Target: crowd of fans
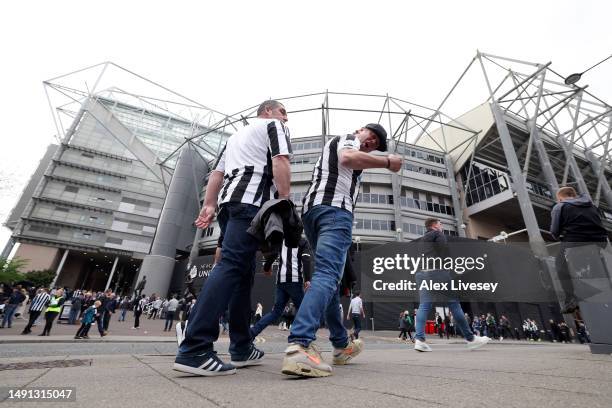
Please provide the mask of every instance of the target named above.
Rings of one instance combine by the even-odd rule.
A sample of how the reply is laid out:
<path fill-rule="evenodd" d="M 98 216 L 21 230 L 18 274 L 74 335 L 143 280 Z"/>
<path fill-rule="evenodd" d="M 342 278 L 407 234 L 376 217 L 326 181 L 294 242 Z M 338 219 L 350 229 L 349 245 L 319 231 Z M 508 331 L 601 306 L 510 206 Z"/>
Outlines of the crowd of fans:
<path fill-rule="evenodd" d="M 75 335 L 75 339 L 89 339 L 89 330 L 94 324 L 97 328 L 99 334 L 102 338 L 108 334 L 112 316 L 118 314 L 117 322 L 125 322 L 128 311 L 134 313 L 134 325 L 131 329 L 139 329 L 141 316 L 154 320 L 159 319 L 164 320 L 164 331 L 171 331 L 176 320 L 186 321 L 195 303 L 192 297 L 179 299 L 174 295 L 164 298 L 154 294 L 148 295 L 119 296 L 111 290 L 101 291 L 85 291 L 78 289 L 73 291 L 69 288 L 47 288 L 25 287 L 21 285 L 10 286 L 5 284 L 0 284 L 0 312 L 2 316 L 2 323 L 0 328 L 12 327 L 14 319 L 29 320 L 21 334 L 26 336 L 32 332 L 32 327 L 41 325 L 44 318 L 44 328 L 40 336 L 46 336 L 50 335 L 55 319 L 62 313 L 62 307 L 70 307 L 66 323 L 70 325 L 81 324 Z"/>
<path fill-rule="evenodd" d="M 112 290 L 100 291 L 86 291 L 63 288 L 50 289 L 0 284 L 0 311 L 2 318 L 0 328 L 11 327 L 14 319 L 29 320 L 21 334 L 26 335 L 31 333 L 32 327 L 45 323 L 41 336 L 50 335 L 53 324 L 63 306 L 70 306 L 66 324 L 74 325 L 81 324 L 74 337 L 78 339 L 89 339 L 89 329 L 95 324 L 101 337 L 108 335 L 111 318 L 114 314 L 118 314 L 117 322 L 126 322 L 127 312 L 132 312 L 134 317 L 133 329 L 139 329 L 141 318 L 164 320 L 164 331 L 171 331 L 176 320 L 187 321 L 196 301 L 193 297 L 179 299 L 174 295 L 166 298 L 153 294 L 149 295 L 117 296 Z M 590 343 L 590 338 L 584 322 L 576 321 L 577 327 L 575 334 L 565 322 L 556 322 L 551 318 L 545 327 L 539 327 L 535 320 L 528 318 L 524 320 L 520 326 L 514 325 L 506 315 L 502 314 L 498 319 L 491 313 L 471 316 L 466 313 L 466 318 L 474 334 L 490 337 L 501 341 L 505 339 L 570 343 L 576 340 L 582 343 Z M 433 321 L 434 333 L 443 338 L 460 337 L 451 312 L 443 317 L 437 312 Z M 416 309 L 411 313 L 405 310 L 399 314 L 399 338 L 413 341 L 413 337 Z M 295 314 L 294 305 L 288 304 L 281 317 L 280 329 L 285 330 L 290 326 Z M 228 331 L 228 320 L 227 312 L 220 317 L 220 324 L 224 334 Z M 257 309 L 253 314 L 256 322 L 259 313 Z"/>
<path fill-rule="evenodd" d="M 564 343 L 572 343 L 574 339 L 583 344 L 591 341 L 585 324 L 581 321 L 576 321 L 577 328 L 575 333 L 564 321 L 558 322 L 551 318 L 545 327 L 539 327 L 535 320 L 528 318 L 523 321 L 520 327 L 515 326 L 506 315 L 502 314 L 498 319 L 491 313 L 471 316 L 465 312 L 465 316 L 472 331 L 476 335 L 489 337 L 502 341 L 506 339 L 534 341 L 546 341 Z M 444 318 L 437 311 L 433 321 L 434 333 L 441 338 L 445 337 L 448 339 L 461 336 L 454 322 L 452 313 L 448 313 Z M 416 313 L 416 308 L 412 313 L 404 311 L 400 313 L 398 326 L 400 331 L 398 338 L 405 340 L 409 339 L 413 341 L 414 324 Z"/>

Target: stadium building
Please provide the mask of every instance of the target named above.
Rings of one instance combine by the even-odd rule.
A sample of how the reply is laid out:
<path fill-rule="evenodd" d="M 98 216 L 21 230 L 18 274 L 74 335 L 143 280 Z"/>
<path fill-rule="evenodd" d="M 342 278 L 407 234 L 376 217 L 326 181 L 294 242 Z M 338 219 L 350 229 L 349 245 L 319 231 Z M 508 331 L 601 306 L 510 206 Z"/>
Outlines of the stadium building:
<path fill-rule="evenodd" d="M 389 151 L 404 156 L 404 167 L 396 175 L 384 170 L 365 170 L 354 216 L 353 240 L 356 253 L 388 242 L 409 241 L 424 234 L 424 219 L 435 216 L 441 220 L 446 234 L 497 242 L 527 242 L 540 258 L 553 259 L 556 244 L 547 233 L 556 190 L 562 185 L 572 185 L 582 194 L 589 195 L 600 210 L 607 230 L 612 232 L 612 166 L 610 161 L 611 107 L 581 86 L 566 85 L 550 64 L 530 63 L 478 52 L 439 106 L 434 109 L 387 95 L 354 94 L 329 91 L 281 99 L 288 109 L 293 149 L 291 199 L 300 206 L 324 142 L 334 136 L 349 133 L 371 121 L 381 123 L 389 133 Z M 203 197 L 204 180 L 226 137 L 254 116 L 257 105 L 228 116 L 220 113 L 171 92 L 172 97 L 148 99 L 114 86 L 75 97 L 71 124 L 55 153 L 51 148 L 37 173 L 6 223 L 13 231 L 12 241 L 20 244 L 16 255 L 31 260 L 30 269 L 54 269 L 57 273 L 56 285 L 97 289 L 112 288 L 129 294 L 144 275 L 148 278 L 145 293 L 180 292 L 186 272 L 194 270 L 194 277 L 201 276 L 193 265 L 210 265 L 219 233 L 218 225 L 198 232 L 192 225 Z M 527 316 L 541 322 L 560 317 L 558 304 L 474 303 L 463 305 L 468 313 L 506 313 L 516 326 Z M 413 308 L 415 304 L 366 303 L 368 327 L 395 329 L 399 311 Z M 272 306 L 273 282 L 258 271 L 252 301 Z M 460 92 L 469 75 L 479 75 L 480 87 L 470 81 L 466 96 Z M 201 112 L 189 119 L 175 111 L 177 106 Z M 56 81 L 48 81 L 45 86 L 57 89 Z"/>

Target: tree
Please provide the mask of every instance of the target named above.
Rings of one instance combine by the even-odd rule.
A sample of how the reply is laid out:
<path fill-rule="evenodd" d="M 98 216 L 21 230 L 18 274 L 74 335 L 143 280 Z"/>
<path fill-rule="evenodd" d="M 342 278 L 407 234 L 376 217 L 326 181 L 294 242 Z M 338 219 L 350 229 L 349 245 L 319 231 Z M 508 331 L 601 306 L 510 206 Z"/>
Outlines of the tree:
<path fill-rule="evenodd" d="M 0 257 L 0 282 L 12 284 L 21 280 L 24 280 L 24 276 L 22 270 L 25 266 L 27 264 L 27 260 L 22 259 L 18 258 L 14 258 L 10 260 Z"/>
<path fill-rule="evenodd" d="M 45 270 L 39 270 L 27 272 L 24 276 L 25 280 L 29 281 L 36 287 L 49 287 L 55 276 L 55 272 L 46 268 Z"/>

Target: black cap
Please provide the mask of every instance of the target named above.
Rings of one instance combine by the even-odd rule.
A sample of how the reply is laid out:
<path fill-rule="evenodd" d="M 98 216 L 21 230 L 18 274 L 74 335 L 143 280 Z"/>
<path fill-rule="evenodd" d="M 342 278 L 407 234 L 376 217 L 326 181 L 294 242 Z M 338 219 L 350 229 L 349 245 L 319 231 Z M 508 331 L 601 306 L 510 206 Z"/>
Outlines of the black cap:
<path fill-rule="evenodd" d="M 364 127 L 370 130 L 378 137 L 379 141 L 379 145 L 377 149 L 376 150 L 383 152 L 387 151 L 387 143 L 386 141 L 387 137 L 387 133 L 384 128 L 384 127 L 379 124 L 374 123 L 370 123 Z"/>

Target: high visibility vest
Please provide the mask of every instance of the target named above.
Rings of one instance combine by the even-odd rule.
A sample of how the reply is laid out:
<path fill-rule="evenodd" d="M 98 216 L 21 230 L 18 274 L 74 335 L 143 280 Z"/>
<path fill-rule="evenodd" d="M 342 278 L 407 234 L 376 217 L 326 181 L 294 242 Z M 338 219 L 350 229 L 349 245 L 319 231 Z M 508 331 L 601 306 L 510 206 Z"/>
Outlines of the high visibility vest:
<path fill-rule="evenodd" d="M 61 306 L 59 304 L 61 297 L 54 296 L 52 297 L 51 297 L 49 305 L 46 310 L 48 312 L 55 312 L 59 313 L 61 308 Z"/>

